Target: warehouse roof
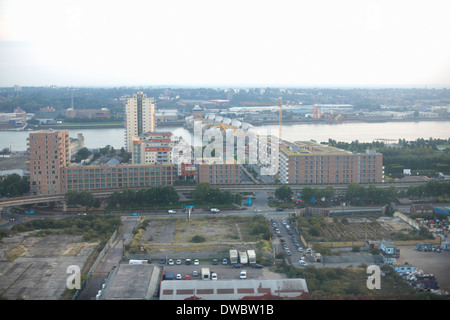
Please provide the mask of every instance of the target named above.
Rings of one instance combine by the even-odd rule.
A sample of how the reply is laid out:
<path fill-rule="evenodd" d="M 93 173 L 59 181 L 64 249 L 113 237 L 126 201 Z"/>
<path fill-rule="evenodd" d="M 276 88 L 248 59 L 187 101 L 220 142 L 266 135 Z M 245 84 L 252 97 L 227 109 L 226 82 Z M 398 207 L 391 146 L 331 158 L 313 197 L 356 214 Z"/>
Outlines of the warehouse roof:
<path fill-rule="evenodd" d="M 136 265 L 120 264 L 116 270 L 115 269 L 102 294 L 102 299 L 107 300 L 148 300 L 153 299 L 156 295 L 161 274 L 161 270 L 159 267 L 147 264 Z"/>
<path fill-rule="evenodd" d="M 216 300 L 237 300 L 245 298 L 261 298 L 264 296 L 274 296 L 284 298 L 290 297 L 290 298 L 309 295 L 305 279 L 257 279 L 235 280 L 191 280 L 187 281 L 167 280 L 161 282 L 160 300 L 176 300 L 193 299 Z"/>

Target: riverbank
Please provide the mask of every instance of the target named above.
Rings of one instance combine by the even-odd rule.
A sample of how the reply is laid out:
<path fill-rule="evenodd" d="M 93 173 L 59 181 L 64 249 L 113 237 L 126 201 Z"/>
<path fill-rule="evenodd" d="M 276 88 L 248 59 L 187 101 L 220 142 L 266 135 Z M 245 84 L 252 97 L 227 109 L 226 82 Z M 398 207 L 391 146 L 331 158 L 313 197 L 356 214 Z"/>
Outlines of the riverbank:
<path fill-rule="evenodd" d="M 335 124 L 358 123 L 386 123 L 390 122 L 397 123 L 414 122 L 412 123 L 420 122 L 441 121 L 443 122 L 450 121 L 450 118 L 420 118 L 392 119 L 372 119 L 368 118 L 366 119 L 349 119 L 339 120 L 317 119 L 313 119 L 291 120 L 283 120 L 283 124 L 289 125 L 296 124 L 321 124 L 328 125 Z M 254 122 L 248 121 L 248 123 L 254 126 L 273 125 L 277 125 L 280 123 L 277 121 L 268 121 Z"/>

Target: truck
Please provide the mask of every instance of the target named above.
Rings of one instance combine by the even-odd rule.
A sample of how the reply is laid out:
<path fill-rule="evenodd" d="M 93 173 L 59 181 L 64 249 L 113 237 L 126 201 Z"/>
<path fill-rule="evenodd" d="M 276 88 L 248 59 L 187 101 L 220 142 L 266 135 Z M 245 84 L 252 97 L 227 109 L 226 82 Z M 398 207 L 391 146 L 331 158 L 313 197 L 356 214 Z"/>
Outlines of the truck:
<path fill-rule="evenodd" d="M 255 250 L 247 250 L 248 262 L 251 265 L 256 263 L 256 255 Z"/>
<path fill-rule="evenodd" d="M 248 259 L 247 252 L 245 251 L 240 251 L 239 254 L 239 262 L 244 265 L 248 263 Z"/>
<path fill-rule="evenodd" d="M 164 280 L 174 280 L 175 278 L 175 276 L 173 272 L 166 272 L 165 274 L 164 272 L 163 279 Z"/>
<path fill-rule="evenodd" d="M 202 280 L 209 280 L 210 278 L 210 272 L 209 268 L 202 268 L 201 271 L 201 276 Z"/>
<path fill-rule="evenodd" d="M 238 254 L 237 250 L 230 250 L 230 263 L 233 264 L 238 263 Z"/>
<path fill-rule="evenodd" d="M 315 253 L 314 258 L 316 263 L 317 262 L 321 262 L 321 254 L 319 253 Z"/>

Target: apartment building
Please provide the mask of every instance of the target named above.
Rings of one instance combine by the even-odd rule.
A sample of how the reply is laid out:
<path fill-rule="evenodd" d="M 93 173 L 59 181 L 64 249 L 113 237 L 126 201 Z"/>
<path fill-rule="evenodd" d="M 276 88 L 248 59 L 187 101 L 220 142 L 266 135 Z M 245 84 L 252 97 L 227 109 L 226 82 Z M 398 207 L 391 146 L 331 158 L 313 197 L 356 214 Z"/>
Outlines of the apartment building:
<path fill-rule="evenodd" d="M 282 183 L 291 184 L 303 184 L 307 185 L 324 184 L 365 183 L 370 184 L 383 182 L 384 178 L 383 163 L 383 155 L 373 150 L 368 150 L 364 153 L 360 153 L 350 152 L 336 148 L 311 142 L 302 142 L 288 143 L 284 142 L 280 147 L 279 168 L 279 178 Z"/>
<path fill-rule="evenodd" d="M 125 144 L 127 152 L 133 152 L 133 140 L 140 139 L 137 137 L 146 132 L 153 132 L 155 129 L 155 107 L 154 98 L 148 98 L 143 92 L 135 93 L 132 98 L 128 98 L 126 104 L 126 127 Z"/>
<path fill-rule="evenodd" d="M 53 130 L 41 130 L 29 134 L 27 143 L 29 147 L 30 160 L 29 164 L 30 168 L 30 191 L 32 195 L 60 194 L 64 192 L 64 188 L 65 180 L 62 174 L 62 168 L 66 167 L 69 163 L 69 151 L 70 143 L 68 130 L 55 131 Z"/>
<path fill-rule="evenodd" d="M 133 164 L 156 164 L 171 163 L 171 155 L 174 145 L 178 143 L 180 139 L 176 137 L 170 132 L 147 132 L 140 135 L 137 139 L 133 140 L 132 158 Z"/>
<path fill-rule="evenodd" d="M 227 163 L 210 161 L 212 159 L 206 159 L 201 163 L 197 164 L 197 183 L 206 182 L 212 185 L 219 184 L 241 184 L 241 169 L 240 165 L 236 162 L 231 164 Z"/>
<path fill-rule="evenodd" d="M 62 173 L 66 180 L 65 192 L 70 190 L 81 191 L 94 191 L 104 189 L 143 188 L 154 186 L 172 185 L 176 177 L 176 167 L 167 163 L 166 165 L 127 165 L 105 166 L 71 166 L 63 168 Z"/>

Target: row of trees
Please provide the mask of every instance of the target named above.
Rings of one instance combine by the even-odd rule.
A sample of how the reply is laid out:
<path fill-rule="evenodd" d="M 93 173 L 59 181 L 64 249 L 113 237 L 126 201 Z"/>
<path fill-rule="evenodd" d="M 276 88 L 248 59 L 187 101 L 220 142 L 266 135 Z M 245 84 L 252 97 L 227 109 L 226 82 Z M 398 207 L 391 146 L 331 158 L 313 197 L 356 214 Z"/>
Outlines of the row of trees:
<path fill-rule="evenodd" d="M 446 197 L 450 196 L 450 182 L 431 180 L 425 184 L 421 184 L 417 186 L 410 186 L 405 192 L 404 190 L 400 191 L 393 186 L 386 188 L 382 188 L 371 185 L 366 186 L 355 183 L 351 183 L 347 185 L 345 197 L 355 203 L 360 203 L 364 202 L 368 204 L 384 204 L 390 202 L 391 199 L 397 197 Z M 316 187 L 310 187 L 306 186 L 302 189 L 301 198 L 305 203 L 314 203 L 319 200 L 328 201 L 332 200 L 335 197 L 334 190 L 331 186 L 328 186 L 323 189 Z M 293 192 L 289 186 L 285 185 L 276 189 L 275 196 L 278 200 L 286 202 L 292 201 Z"/>
<path fill-rule="evenodd" d="M 65 197 L 67 204 L 67 205 L 72 206 L 80 205 L 88 208 L 90 207 L 94 207 L 98 208 L 100 206 L 100 202 L 99 199 L 95 199 L 92 193 L 93 192 L 86 191 L 82 191 L 78 192 L 78 191 L 71 190 L 66 193 Z"/>
<path fill-rule="evenodd" d="M 234 194 L 228 190 L 222 191 L 218 188 L 212 188 L 210 184 L 206 182 L 201 182 L 203 183 L 199 183 L 193 191 L 191 191 L 191 196 L 194 202 L 194 203 L 203 205 L 208 204 L 214 205 L 221 204 L 225 205 L 236 204 L 240 205 L 242 201 L 242 197 L 239 193 Z"/>
<path fill-rule="evenodd" d="M 136 191 L 134 189 L 126 188 L 121 192 L 115 191 L 109 196 L 108 201 L 109 206 L 115 207 L 118 205 L 121 207 L 130 207 L 134 205 L 171 205 L 178 204 L 179 200 L 178 194 L 175 188 L 172 186 L 166 185 L 168 186 L 153 186 L 150 188 L 143 188 Z"/>
<path fill-rule="evenodd" d="M 114 149 L 115 148 L 110 145 L 106 145 L 104 148 L 100 148 L 98 153 L 94 153 L 93 160 L 95 160 L 101 156 L 103 155 L 108 157 L 112 157 L 117 155 L 123 158 L 122 162 L 126 163 L 131 157 L 131 153 L 127 152 L 123 147 L 118 151 Z M 80 163 L 82 159 L 83 160 L 87 159 L 91 155 L 91 151 L 89 151 L 86 147 L 82 147 L 77 153 L 75 157 L 75 161 Z"/>
<path fill-rule="evenodd" d="M 23 195 L 29 192 L 30 188 L 30 185 L 27 177 L 22 178 L 20 175 L 14 173 L 5 177 L 4 179 L 0 181 L 0 197 L 15 197 Z"/>

